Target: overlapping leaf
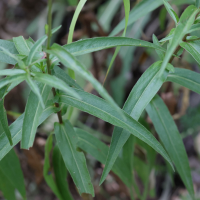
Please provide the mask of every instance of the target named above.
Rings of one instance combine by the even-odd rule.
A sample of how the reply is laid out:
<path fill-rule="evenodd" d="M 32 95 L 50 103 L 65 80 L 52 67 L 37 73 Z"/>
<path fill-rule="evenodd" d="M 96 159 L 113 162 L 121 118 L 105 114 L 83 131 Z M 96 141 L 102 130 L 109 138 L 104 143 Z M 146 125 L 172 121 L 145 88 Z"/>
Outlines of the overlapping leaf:
<path fill-rule="evenodd" d="M 119 115 L 117 111 L 112 108 L 109 103 L 108 103 L 104 100 L 98 97 L 80 90 L 75 89 L 80 96 L 82 100 L 79 100 L 75 98 L 65 94 L 60 94 L 59 97 L 59 103 L 63 103 L 77 108 L 85 112 L 86 112 L 114 125 L 125 129 L 132 134 L 145 142 L 153 148 L 162 155 L 165 159 L 171 163 L 171 162 L 168 156 L 163 148 L 150 132 L 146 130 L 143 126 L 136 121 L 125 112 L 123 110 L 120 112 L 123 112 L 123 116 Z M 127 137 L 125 134 L 122 136 Z"/>
<path fill-rule="evenodd" d="M 85 193 L 90 194 L 94 197 L 94 191 L 93 187 L 87 167 L 85 158 L 83 153 L 76 150 L 77 146 L 78 138 L 71 124 L 67 121 L 63 124 L 55 123 L 54 127 L 57 143 L 67 169 L 69 172 L 80 194 Z"/>
<path fill-rule="evenodd" d="M 12 136 L 13 144 L 14 145 L 10 146 L 9 142 L 6 136 L 6 135 L 3 130 L 0 130 L 0 160 L 2 160 L 9 151 L 21 140 L 22 136 L 22 129 L 24 118 L 24 114 L 22 114 L 18 119 L 9 126 L 10 131 Z M 59 111 L 58 108 L 55 107 L 53 103 L 49 102 L 48 104 L 48 101 L 45 109 L 40 117 L 38 126 L 39 125 L 42 123 L 52 114 Z"/>
<path fill-rule="evenodd" d="M 14 150 L 11 150 L 7 155 L 5 158 L 0 161 L 0 170 L 2 174 L 6 177 L 13 186 L 15 188 L 18 190 L 23 198 L 24 199 L 26 195 L 25 184 L 24 185 L 24 180 L 19 160 Z"/>
<path fill-rule="evenodd" d="M 127 113 L 137 121 L 145 108 L 154 96 L 158 91 L 166 79 L 167 77 L 167 72 L 165 72 L 164 76 L 160 78 L 158 75 L 160 67 L 163 63 L 160 61 L 155 63 L 150 67 L 145 72 L 136 84 L 132 90 L 123 108 L 123 110 Z M 105 179 L 112 167 L 123 146 L 126 142 L 131 134 L 131 131 L 127 131 L 127 129 L 123 130 L 122 128 L 116 127 L 115 126 L 113 133 L 112 139 L 105 167 L 102 176 L 100 183 L 102 183 Z"/>
<path fill-rule="evenodd" d="M 167 76 L 167 81 L 169 81 L 177 83 L 199 94 L 200 94 L 200 74 L 196 72 L 194 72 L 190 70 L 185 69 L 175 68 L 175 72 L 173 73 L 169 73 L 168 78 Z"/>
<path fill-rule="evenodd" d="M 31 91 L 28 99 L 27 102 L 25 110 L 23 125 L 22 129 L 22 133 L 21 148 L 25 149 L 29 149 L 33 144 L 36 132 L 40 117 L 43 111 L 43 109 L 40 101 L 35 93 Z M 40 83 L 38 86 L 38 87 L 40 91 L 43 102 L 46 102 L 49 95 L 50 91 L 51 88 L 45 84 Z"/>
<path fill-rule="evenodd" d="M 7 115 L 4 107 L 4 99 L 3 97 L 6 91 L 7 87 L 6 85 L 5 87 L 1 88 L 0 91 L 0 114 L 1 112 L 0 117 L 0 122 L 1 126 L 7 137 L 10 143 L 11 146 L 13 144 L 12 139 L 12 138 L 8 125 Z"/>
<path fill-rule="evenodd" d="M 194 200 L 194 192 L 193 185 L 190 168 L 188 159 L 183 142 L 181 136 L 173 119 L 170 114 L 168 109 L 162 100 L 159 96 L 155 96 L 146 109 L 149 115 L 162 142 L 165 148 L 173 162 L 184 183 L 190 194 L 193 198 Z"/>
<path fill-rule="evenodd" d="M 191 5 L 186 8 L 181 17 L 179 23 L 174 32 L 174 34 L 173 38 L 170 43 L 166 53 L 161 67 L 160 74 L 161 75 L 164 71 L 169 61 L 175 50 L 183 38 L 187 33 L 190 29 L 192 25 L 194 22 L 196 15 L 199 11 L 194 5 Z"/>
<path fill-rule="evenodd" d="M 47 140 L 45 146 L 45 157 L 44 162 L 43 173 L 45 180 L 46 181 L 48 185 L 57 197 L 60 200 L 64 200 L 54 180 L 53 174 L 52 174 L 53 172 L 51 170 L 50 160 L 50 156 L 53 144 L 53 139 L 52 135 L 50 135 Z"/>

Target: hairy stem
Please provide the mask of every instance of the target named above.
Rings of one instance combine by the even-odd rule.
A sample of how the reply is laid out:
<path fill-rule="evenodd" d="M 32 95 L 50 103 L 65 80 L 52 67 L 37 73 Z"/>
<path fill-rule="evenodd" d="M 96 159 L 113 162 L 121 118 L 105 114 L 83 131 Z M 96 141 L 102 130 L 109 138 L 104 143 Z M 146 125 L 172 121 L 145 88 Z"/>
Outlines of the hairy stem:
<path fill-rule="evenodd" d="M 51 36 L 52 20 L 52 0 L 48 0 L 48 31 L 47 35 L 48 35 L 47 45 L 47 49 L 50 49 L 51 40 Z M 48 74 L 52 74 L 51 73 L 50 65 L 51 66 L 50 56 L 47 52 L 47 66 Z M 61 112 L 60 110 L 58 113 L 57 111 L 58 120 L 59 118 L 59 123 L 62 124 L 63 122 Z M 56 96 L 56 92 L 55 88 L 52 88 L 53 95 Z M 61 106 L 57 103 L 55 103 L 55 106 L 59 108 Z"/>

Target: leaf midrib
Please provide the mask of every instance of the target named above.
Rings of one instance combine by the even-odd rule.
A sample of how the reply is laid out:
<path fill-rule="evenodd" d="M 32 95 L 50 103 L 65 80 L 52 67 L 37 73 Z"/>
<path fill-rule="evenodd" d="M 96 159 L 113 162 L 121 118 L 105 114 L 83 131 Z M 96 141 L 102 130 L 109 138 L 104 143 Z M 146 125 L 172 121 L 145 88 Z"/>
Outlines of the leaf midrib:
<path fill-rule="evenodd" d="M 167 136 L 169 140 L 172 145 L 174 150 L 173 150 L 175 153 L 180 166 L 178 167 L 180 167 L 183 174 L 184 174 L 184 169 L 182 167 L 179 156 L 178 155 L 175 147 L 170 137 L 169 138 L 169 133 L 167 127 L 166 127 L 164 122 L 163 121 L 162 116 L 161 118 L 160 112 L 158 112 L 157 108 L 156 110 L 156 106 L 154 102 L 155 101 L 152 101 L 153 107 L 154 105 L 155 110 L 158 115 L 158 116 L 160 119 L 166 132 L 168 133 Z M 188 182 L 187 178 L 186 181 Z"/>
<path fill-rule="evenodd" d="M 64 132 L 64 133 L 66 136 L 68 142 L 73 156 L 76 164 L 77 166 L 77 168 L 81 178 L 82 184 L 84 188 L 84 190 L 88 192 L 86 188 L 83 180 L 82 175 L 77 162 L 76 159 L 75 155 L 74 154 L 73 149 L 71 145 L 71 143 L 65 130 L 64 126 L 61 126 Z"/>
<path fill-rule="evenodd" d="M 96 109 L 101 111 L 102 112 L 103 112 L 112 117 L 116 119 L 116 120 L 121 122 L 125 125 L 129 127 L 139 134 L 140 135 L 142 136 L 153 145 L 151 146 L 154 147 L 157 152 L 156 147 L 158 147 L 151 143 L 153 142 L 151 141 L 148 139 L 147 139 L 145 135 L 143 135 L 135 129 L 128 124 L 127 124 L 114 116 L 100 109 L 99 108 L 85 102 L 74 98 L 70 96 L 68 96 L 67 97 L 76 100 L 74 101 L 78 101 L 82 103 L 90 106 L 96 108 Z M 160 152 L 162 152 L 164 153 L 162 153 L 164 158 L 170 162 L 170 160 L 165 156 L 164 155 L 165 153 L 162 151 L 160 149 Z M 65 95 L 61 95 L 61 96 L 66 97 Z M 67 103 L 63 102 L 61 102 L 65 104 Z M 136 119 L 135 121 L 137 122 Z"/>

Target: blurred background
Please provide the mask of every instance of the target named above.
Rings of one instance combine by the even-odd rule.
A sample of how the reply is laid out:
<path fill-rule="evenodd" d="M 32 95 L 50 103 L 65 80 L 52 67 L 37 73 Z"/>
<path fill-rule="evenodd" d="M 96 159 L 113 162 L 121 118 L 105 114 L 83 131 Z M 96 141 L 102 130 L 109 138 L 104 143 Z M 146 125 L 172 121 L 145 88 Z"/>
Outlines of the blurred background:
<path fill-rule="evenodd" d="M 191 169 L 194 187 L 197 194 L 200 198 L 200 122 L 200 96 L 179 85 L 170 83 L 165 83 L 159 92 L 169 109 L 175 120 L 183 139 L 188 156 Z M 0 0 L 0 39 L 9 40 L 15 37 L 22 35 L 26 38 L 31 36 L 35 41 L 45 34 L 44 27 L 46 23 L 47 13 L 47 0 Z M 147 48 L 127 47 L 122 47 L 111 71 L 106 81 L 105 86 L 116 102 L 122 107 L 132 88 L 146 69 L 153 63 L 159 59 L 155 51 Z M 146 173 L 148 169 L 144 158 L 146 153 L 137 145 L 134 152 L 135 158 L 134 166 L 135 178 L 140 190 L 143 191 L 145 178 L 149 181 L 149 194 L 147 200 L 185 200 L 189 199 L 188 194 L 178 174 L 171 172 L 161 156 L 157 156 L 155 165 L 151 168 L 151 173 Z M 34 145 L 29 151 L 21 150 L 18 144 L 15 149 L 20 159 L 21 165 L 25 178 L 28 200 L 56 200 L 55 196 L 43 178 L 44 148 L 48 134 L 53 130 L 53 123 L 57 120 L 57 116 L 52 115 L 46 122 L 39 127 Z M 74 34 L 74 41 L 85 38 L 99 37 L 108 36 L 113 29 L 124 17 L 124 9 L 122 0 L 88 0 L 79 17 Z M 164 38 L 175 25 L 174 22 L 168 14 L 164 6 L 161 6 L 155 10 L 128 27 L 126 36 L 151 42 L 153 33 L 160 39 Z M 96 195 L 94 200 L 130 200 L 129 192 L 125 185 L 115 174 L 111 172 L 102 186 L 98 186 L 103 169 L 103 165 L 90 156 L 86 154 L 88 166 L 94 186 Z M 67 43 L 68 34 L 69 28 L 78 0 L 54 0 L 53 9 L 53 28 L 62 25 L 60 31 L 53 35 L 53 41 L 62 45 Z M 74 126 L 84 129 L 93 134 L 108 145 L 111 140 L 113 126 L 88 114 L 80 112 L 75 109 L 71 121 Z M 114 48 L 77 57 L 93 74 L 102 84 L 108 67 L 115 49 Z M 20 114 L 24 112 L 26 101 L 30 90 L 24 82 L 11 91 L 7 96 L 5 100 L 5 106 L 8 115 L 9 123 L 12 123 Z M 185 51 L 180 59 L 174 59 L 173 65 L 199 72 L 199 66 L 191 56 Z M 189 0 L 173 0 L 171 4 L 179 16 L 188 5 L 195 1 Z M 91 85 L 76 75 L 77 82 L 83 87 L 85 91 L 98 95 Z M 139 121 L 149 127 L 153 133 L 155 131 L 153 126 L 145 111 Z M 70 190 L 75 200 L 81 199 L 78 194 L 70 176 L 69 175 L 68 180 Z M 9 68 L 13 67 L 0 62 L 0 69 Z M 132 9 L 140 0 L 130 0 Z M 193 32 L 192 34 L 200 37 L 200 32 Z M 1 192 L 0 193 L 0 199 L 4 199 Z"/>

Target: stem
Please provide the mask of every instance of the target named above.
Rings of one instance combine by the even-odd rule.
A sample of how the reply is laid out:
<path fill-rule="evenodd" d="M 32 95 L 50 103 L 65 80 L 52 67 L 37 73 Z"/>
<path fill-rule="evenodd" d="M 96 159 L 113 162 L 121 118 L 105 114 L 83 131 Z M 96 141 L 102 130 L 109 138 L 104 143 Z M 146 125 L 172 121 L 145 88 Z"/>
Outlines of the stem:
<path fill-rule="evenodd" d="M 47 49 L 50 49 L 51 40 L 51 36 L 52 20 L 52 13 L 51 15 L 52 9 L 52 0 L 48 0 L 48 34 L 47 32 L 48 36 L 47 45 Z M 48 74 L 52 74 L 51 73 L 50 65 L 51 66 L 50 56 L 47 52 L 47 68 Z M 63 122 L 61 112 L 60 110 L 58 113 L 57 111 L 58 120 L 59 118 L 59 123 L 62 124 Z M 55 88 L 52 88 L 53 95 L 56 96 L 56 93 Z M 55 106 L 59 108 L 61 106 L 57 103 L 55 103 Z"/>
<path fill-rule="evenodd" d="M 174 52 L 174 54 L 172 55 L 169 61 L 169 63 L 173 63 L 172 62 L 175 57 L 173 55 L 176 55 L 181 48 L 181 46 L 178 46 Z M 188 34 L 186 34 L 183 39 L 183 41 L 186 41 L 186 36 L 187 38 Z"/>

